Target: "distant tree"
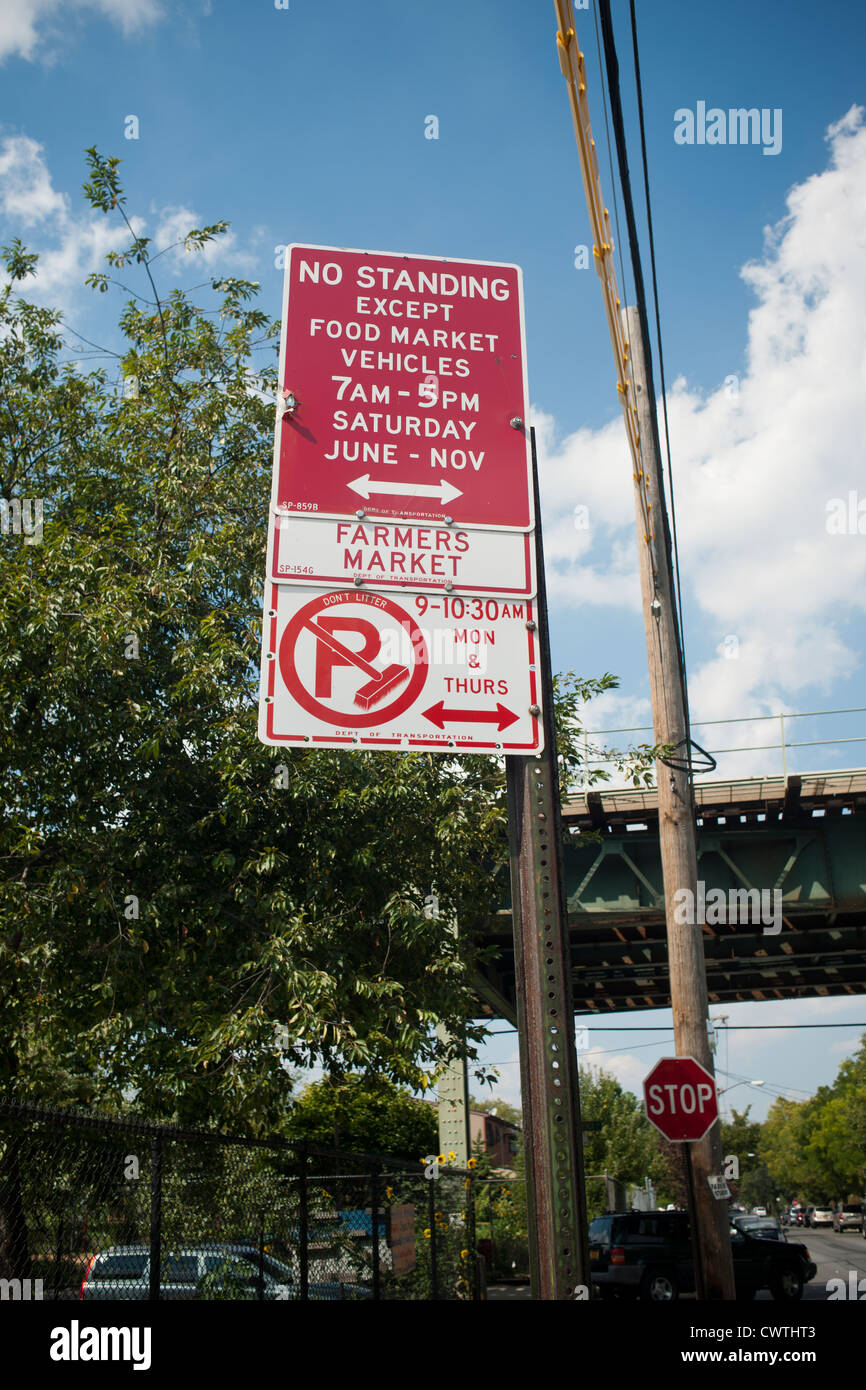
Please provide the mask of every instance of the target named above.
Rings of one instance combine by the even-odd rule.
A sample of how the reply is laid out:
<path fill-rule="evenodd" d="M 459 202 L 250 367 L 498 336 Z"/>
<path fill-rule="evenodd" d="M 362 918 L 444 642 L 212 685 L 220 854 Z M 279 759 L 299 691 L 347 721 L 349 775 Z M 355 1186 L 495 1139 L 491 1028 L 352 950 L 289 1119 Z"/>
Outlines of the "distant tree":
<path fill-rule="evenodd" d="M 626 1184 L 643 1185 L 646 1177 L 663 1184 L 668 1175 L 668 1168 L 656 1141 L 657 1132 L 647 1119 L 636 1097 L 629 1091 L 625 1091 L 614 1077 L 600 1069 L 580 1067 L 581 1117 L 588 1121 L 602 1121 L 602 1130 L 587 1133 L 584 1151 L 584 1166 L 587 1174 L 606 1174 Z M 590 1218 L 604 1211 L 604 1184 L 594 1180 L 587 1186 L 587 1205 Z"/>
<path fill-rule="evenodd" d="M 407 1090 L 384 1079 L 360 1075 L 346 1075 L 339 1079 L 327 1078 L 307 1086 L 291 1107 L 283 1130 L 290 1139 L 301 1139 L 325 1147 L 336 1147 L 417 1161 L 432 1153 L 438 1153 L 438 1115 L 435 1107 L 417 1099 Z"/>
<path fill-rule="evenodd" d="M 762 1130 L 761 1123 L 749 1121 L 748 1117 L 751 1106 L 747 1106 L 743 1113 L 732 1109 L 732 1119 L 721 1124 L 721 1146 L 724 1166 L 728 1167 L 728 1160 L 732 1158 L 736 1159 L 740 1177 L 727 1176 L 728 1185 L 734 1200 L 747 1202 L 747 1198 L 742 1196 L 741 1185 L 759 1165 L 759 1146 Z"/>
<path fill-rule="evenodd" d="M 517 1125 L 522 1126 L 522 1110 L 496 1096 L 492 1096 L 479 1099 L 470 1095 L 470 1108 L 476 1111 L 490 1114 L 495 1112 L 497 1117 Z"/>

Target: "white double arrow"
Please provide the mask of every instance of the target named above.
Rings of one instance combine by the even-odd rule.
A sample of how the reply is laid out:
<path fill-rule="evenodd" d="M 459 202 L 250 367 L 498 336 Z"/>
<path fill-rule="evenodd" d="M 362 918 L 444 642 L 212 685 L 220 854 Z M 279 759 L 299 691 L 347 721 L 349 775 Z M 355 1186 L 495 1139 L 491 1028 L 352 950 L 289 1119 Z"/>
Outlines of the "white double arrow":
<path fill-rule="evenodd" d="M 370 475 L 366 474 L 347 483 L 348 487 L 367 500 L 372 493 L 438 498 L 444 504 L 462 495 L 462 491 L 456 488 L 444 479 L 435 484 L 411 483 L 398 483 L 382 480 L 371 480 Z"/>

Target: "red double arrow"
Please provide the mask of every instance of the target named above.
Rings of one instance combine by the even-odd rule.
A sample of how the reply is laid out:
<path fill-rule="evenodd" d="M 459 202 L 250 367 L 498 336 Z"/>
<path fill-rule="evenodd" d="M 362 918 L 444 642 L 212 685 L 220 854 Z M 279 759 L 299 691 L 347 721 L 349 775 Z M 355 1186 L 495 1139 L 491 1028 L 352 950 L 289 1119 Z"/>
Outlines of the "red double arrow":
<path fill-rule="evenodd" d="M 496 724 L 499 732 L 516 722 L 519 716 L 497 702 L 496 710 L 468 710 L 446 709 L 444 701 L 440 701 L 421 714 L 438 728 L 444 729 L 446 722 L 472 722 Z"/>

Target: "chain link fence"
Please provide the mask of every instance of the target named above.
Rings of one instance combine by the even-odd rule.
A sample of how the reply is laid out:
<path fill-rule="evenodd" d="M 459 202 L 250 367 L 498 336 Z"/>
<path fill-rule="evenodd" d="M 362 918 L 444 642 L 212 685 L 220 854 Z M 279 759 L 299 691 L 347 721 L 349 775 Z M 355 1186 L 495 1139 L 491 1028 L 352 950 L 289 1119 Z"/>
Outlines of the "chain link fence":
<path fill-rule="evenodd" d="M 474 1177 L 468 1172 L 269 1139 L 252 1140 L 0 1101 L 0 1299 L 105 1300 L 211 1299 L 280 1300 L 470 1300 L 484 1297 L 483 1273 L 476 1254 Z"/>

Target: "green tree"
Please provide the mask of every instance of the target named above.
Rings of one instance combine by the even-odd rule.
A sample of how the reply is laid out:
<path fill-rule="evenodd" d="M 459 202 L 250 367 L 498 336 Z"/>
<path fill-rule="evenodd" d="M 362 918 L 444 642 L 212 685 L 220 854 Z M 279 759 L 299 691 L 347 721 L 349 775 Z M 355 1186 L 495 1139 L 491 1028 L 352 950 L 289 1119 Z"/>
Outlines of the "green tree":
<path fill-rule="evenodd" d="M 806 1104 L 778 1097 L 771 1105 L 762 1128 L 758 1151 L 760 1157 L 782 1192 L 802 1194 L 805 1201 L 820 1200 L 812 1191 L 816 1181 L 805 1152 L 809 1123 Z"/>
<path fill-rule="evenodd" d="M 646 1177 L 662 1183 L 668 1171 L 655 1138 L 657 1132 L 647 1119 L 636 1097 L 623 1089 L 614 1077 L 600 1068 L 580 1067 L 581 1120 L 601 1123 L 601 1130 L 587 1132 L 583 1165 L 588 1175 L 607 1175 L 624 1183 L 643 1186 Z M 590 1219 L 604 1211 L 605 1205 L 604 1184 L 595 1177 L 587 1186 L 587 1206 Z"/>
<path fill-rule="evenodd" d="M 520 1126 L 522 1125 L 522 1111 L 516 1107 L 496 1096 L 492 1096 L 481 1099 L 471 1096 L 469 1097 L 470 1109 L 485 1113 L 495 1113 L 500 1118 Z"/>
<path fill-rule="evenodd" d="M 4 525 L 0 543 L 5 583 L 0 599 L 0 757 L 6 793 L 0 848 L 0 1089 L 5 1096 L 134 1110 L 158 1118 L 259 1132 L 284 1122 L 294 1068 L 319 1064 L 332 1078 L 359 1071 L 418 1088 L 456 1051 L 473 1058 L 485 1027 L 464 1023 L 477 1012 L 472 980 L 479 956 L 475 933 L 507 891 L 503 770 L 496 759 L 274 750 L 259 744 L 256 731 L 260 621 L 275 395 L 277 326 L 256 303 L 258 284 L 226 275 L 189 290 L 160 288 L 158 258 L 128 211 L 116 160 L 88 150 L 87 200 L 129 232 L 129 244 L 88 280 L 100 295 L 121 289 L 120 337 L 103 355 L 112 365 L 85 369 L 68 360 L 60 314 L 29 302 L 24 291 L 38 261 L 18 240 L 2 250 L 7 279 L 0 286 L 0 464 L 2 497 L 43 505 L 40 533 L 22 537 Z M 617 681 L 568 676 L 557 678 L 557 744 L 564 785 L 579 762 L 579 706 Z M 192 252 L 223 235 L 226 222 L 190 230 L 183 243 Z M 424 897 L 436 892 L 442 917 L 462 923 L 455 937 L 425 915 Z"/>
<path fill-rule="evenodd" d="M 762 1129 L 761 1124 L 747 1119 L 752 1106 L 747 1106 L 743 1112 L 731 1111 L 732 1119 L 721 1124 L 720 1129 L 723 1164 L 727 1170 L 729 1157 L 736 1159 L 740 1177 L 728 1176 L 728 1184 L 734 1201 L 742 1200 L 746 1204 L 757 1204 L 763 1200 L 758 1197 L 749 1198 L 749 1182 L 759 1165 L 759 1146 Z"/>
<path fill-rule="evenodd" d="M 355 1075 L 338 1080 L 327 1078 L 307 1086 L 290 1109 L 285 1128 L 288 1137 L 327 1147 L 336 1147 L 418 1161 L 429 1154 L 438 1152 L 438 1116 L 436 1107 L 414 1098 L 409 1091 L 380 1078 Z"/>
<path fill-rule="evenodd" d="M 118 376 L 65 364 L 59 315 L 28 303 L 20 292 L 37 261 L 17 242 L 3 252 L 8 279 L 0 292 L 0 429 L 3 496 L 46 499 L 41 543 L 4 533 L 0 622 L 5 658 L 0 676 L 0 750 L 7 793 L 0 843 L 0 1001 L 0 1085 L 7 1094 L 120 1108 L 127 1100 L 149 1115 L 259 1130 L 280 1122 L 291 1086 L 285 1069 L 318 1063 L 330 1071 L 366 1069 L 418 1086 L 449 1050 L 431 1027 L 437 1019 L 457 1038 L 474 1012 L 472 931 L 504 890 L 503 799 L 496 760 L 272 750 L 256 736 L 257 669 L 275 377 L 275 326 L 254 303 L 257 286 L 234 278 L 212 279 L 197 302 L 181 290 L 159 293 L 147 238 L 133 235 L 115 161 L 90 152 L 89 201 L 130 226 L 131 242 L 92 283 L 101 292 L 138 269 L 144 281 L 122 309 Z M 432 890 L 467 929 L 456 939 L 424 915 L 424 896 Z M 188 236 L 193 248 L 222 234 L 223 223 Z M 469 1055 L 483 1029 L 468 1029 Z"/>

